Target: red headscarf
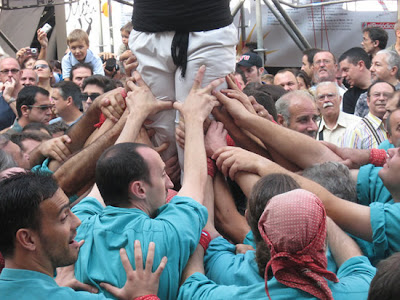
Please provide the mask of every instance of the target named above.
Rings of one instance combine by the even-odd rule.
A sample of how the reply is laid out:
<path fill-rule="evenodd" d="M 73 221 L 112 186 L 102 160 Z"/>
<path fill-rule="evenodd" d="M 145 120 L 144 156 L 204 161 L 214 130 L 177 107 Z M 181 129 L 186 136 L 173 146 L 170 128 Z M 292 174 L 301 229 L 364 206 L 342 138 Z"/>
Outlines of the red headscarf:
<path fill-rule="evenodd" d="M 339 282 L 335 274 L 327 270 L 327 260 L 325 252 L 326 226 L 326 212 L 320 199 L 313 194 L 304 190 L 297 189 L 292 191 L 273 197 L 268 203 L 259 221 L 258 226 L 260 233 L 270 250 L 271 254 L 271 258 L 267 265 L 265 272 L 265 287 L 267 295 L 270 298 L 267 285 L 267 273 L 270 266 L 271 266 L 274 276 L 279 282 L 287 286 L 300 289 L 311 294 L 320 299 L 333 299 L 331 291 L 324 277 L 330 281 Z"/>

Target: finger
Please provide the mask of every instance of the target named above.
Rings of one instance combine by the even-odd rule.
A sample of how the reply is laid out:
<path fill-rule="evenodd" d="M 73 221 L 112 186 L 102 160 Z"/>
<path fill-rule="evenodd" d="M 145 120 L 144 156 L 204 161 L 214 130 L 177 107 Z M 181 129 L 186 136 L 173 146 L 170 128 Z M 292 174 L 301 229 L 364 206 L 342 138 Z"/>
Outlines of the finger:
<path fill-rule="evenodd" d="M 142 252 L 141 245 L 139 240 L 135 240 L 134 245 L 134 252 L 135 260 L 136 270 L 139 271 L 143 270 L 143 263 Z"/>
<path fill-rule="evenodd" d="M 159 279 L 161 275 L 166 266 L 167 262 L 167 257 L 164 256 L 161 261 L 158 267 L 154 273 Z"/>
<path fill-rule="evenodd" d="M 92 293 L 98 293 L 98 289 L 88 284 L 85 284 L 76 280 L 77 281 L 73 284 L 74 286 L 74 290 L 79 291 L 86 291 Z"/>
<path fill-rule="evenodd" d="M 85 240 L 82 240 L 78 242 L 78 248 L 79 248 L 84 244 Z"/>
<path fill-rule="evenodd" d="M 132 91 L 136 89 L 137 89 L 137 87 L 133 81 L 129 80 L 126 84 L 129 90 Z M 129 96 L 129 93 L 128 94 Z"/>
<path fill-rule="evenodd" d="M 177 101 L 173 102 L 173 108 L 181 112 L 183 104 L 184 103 L 181 103 Z"/>
<path fill-rule="evenodd" d="M 61 137 L 61 141 L 65 143 L 71 143 L 72 140 L 71 139 L 68 135 L 64 135 Z"/>
<path fill-rule="evenodd" d="M 213 92 L 213 93 L 221 104 L 225 106 L 227 106 L 229 103 L 229 101 L 233 101 L 231 99 L 222 93 L 218 91 L 217 91 Z"/>
<path fill-rule="evenodd" d="M 157 100 L 157 111 L 166 110 L 172 109 L 173 107 L 173 102 L 171 101 L 165 101 Z"/>
<path fill-rule="evenodd" d="M 204 88 L 204 92 L 209 93 L 214 90 L 215 90 L 215 88 L 222 84 L 225 80 L 224 78 L 219 78 L 215 80 L 214 80 L 208 85 Z"/>
<path fill-rule="evenodd" d="M 155 244 L 154 242 L 150 242 L 148 247 L 148 251 L 147 255 L 146 260 L 145 270 L 150 270 L 151 273 L 153 265 L 155 249 Z"/>
<path fill-rule="evenodd" d="M 112 107 L 113 106 L 110 106 L 107 108 L 102 107 L 101 110 L 105 117 L 117 123 L 119 116 Z"/>
<path fill-rule="evenodd" d="M 133 73 L 136 84 L 141 87 L 148 87 L 142 78 L 139 72 L 135 71 L 133 72 L 135 73 Z"/>
<path fill-rule="evenodd" d="M 160 154 L 161 153 L 166 150 L 169 146 L 169 143 L 168 142 L 164 142 L 164 143 L 157 147 L 154 147 L 154 150 Z"/>
<path fill-rule="evenodd" d="M 122 299 L 122 293 L 121 289 L 118 288 L 108 283 L 106 283 L 102 282 L 101 284 L 100 282 L 100 286 L 115 297 L 115 298 L 120 299 Z"/>
<path fill-rule="evenodd" d="M 49 152 L 49 156 L 56 160 L 57 161 L 61 163 L 65 161 L 65 159 L 59 155 L 53 150 Z"/>
<path fill-rule="evenodd" d="M 212 159 L 217 160 L 221 154 L 228 151 L 234 147 L 226 146 L 225 146 L 220 148 L 215 151 L 212 157 Z"/>
<path fill-rule="evenodd" d="M 120 255 L 121 261 L 125 270 L 125 271 L 127 275 L 133 272 L 133 270 L 130 262 L 125 249 L 123 248 L 121 248 L 120 251 Z"/>
<path fill-rule="evenodd" d="M 192 90 L 200 89 L 201 87 L 202 82 L 206 68 L 205 65 L 202 65 L 199 69 L 195 77 L 194 82 L 192 88 Z"/>

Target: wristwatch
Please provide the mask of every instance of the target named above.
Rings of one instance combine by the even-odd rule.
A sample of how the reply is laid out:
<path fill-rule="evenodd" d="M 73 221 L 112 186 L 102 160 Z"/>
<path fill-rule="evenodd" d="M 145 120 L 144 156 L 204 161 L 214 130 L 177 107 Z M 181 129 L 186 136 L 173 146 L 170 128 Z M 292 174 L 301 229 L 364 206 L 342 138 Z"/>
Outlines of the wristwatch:
<path fill-rule="evenodd" d="M 7 104 L 13 104 L 11 103 L 16 102 L 16 99 L 14 97 L 11 97 L 9 101 L 8 100 Z"/>

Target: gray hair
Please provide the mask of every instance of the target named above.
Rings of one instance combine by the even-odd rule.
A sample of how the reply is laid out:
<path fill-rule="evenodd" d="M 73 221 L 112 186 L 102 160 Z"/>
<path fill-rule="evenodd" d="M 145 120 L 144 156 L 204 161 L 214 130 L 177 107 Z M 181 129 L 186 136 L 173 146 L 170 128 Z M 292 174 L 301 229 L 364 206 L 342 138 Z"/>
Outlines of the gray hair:
<path fill-rule="evenodd" d="M 328 81 L 327 81 L 319 83 L 316 87 L 316 91 L 315 93 L 317 96 L 317 92 L 318 88 L 322 87 L 327 86 L 333 85 L 335 88 L 337 96 L 340 96 L 339 88 L 337 84 L 334 82 Z"/>
<path fill-rule="evenodd" d="M 302 175 L 305 177 L 314 181 L 321 185 L 333 194 L 338 197 L 353 202 L 357 202 L 356 184 L 351 177 L 348 167 L 341 163 L 337 162 L 326 162 L 321 164 L 317 164 L 311 167 L 304 170 Z"/>
<path fill-rule="evenodd" d="M 15 167 L 18 167 L 17 163 L 14 160 L 10 154 L 5 151 L 1 149 L 0 150 L 0 172 L 1 172 L 7 169 Z"/>
<path fill-rule="evenodd" d="M 377 52 L 377 54 L 386 54 L 386 61 L 388 65 L 388 69 L 390 70 L 394 67 L 398 67 L 397 68 L 396 78 L 399 79 L 400 77 L 400 58 L 399 54 L 395 51 L 385 49 Z"/>
<path fill-rule="evenodd" d="M 290 117 L 289 108 L 292 100 L 298 98 L 308 98 L 314 102 L 314 98 L 309 92 L 301 90 L 296 90 L 285 94 L 276 101 L 275 105 L 277 113 L 277 114 L 281 114 L 284 120 L 287 124 L 287 126 L 290 126 Z"/>

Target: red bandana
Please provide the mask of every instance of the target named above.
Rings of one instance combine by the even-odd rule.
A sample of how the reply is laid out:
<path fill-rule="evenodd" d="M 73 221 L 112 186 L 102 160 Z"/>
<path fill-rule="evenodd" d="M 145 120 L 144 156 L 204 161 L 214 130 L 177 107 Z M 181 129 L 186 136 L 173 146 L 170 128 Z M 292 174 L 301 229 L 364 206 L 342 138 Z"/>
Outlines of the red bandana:
<path fill-rule="evenodd" d="M 320 299 L 333 299 L 331 291 L 324 277 L 331 281 L 338 282 L 336 275 L 326 269 L 327 265 L 327 260 L 325 252 L 326 226 L 326 213 L 321 200 L 311 193 L 304 190 L 297 189 L 286 193 L 278 195 L 272 198 L 267 205 L 259 221 L 258 226 L 260 233 L 270 250 L 271 254 L 271 258 L 267 265 L 265 272 L 265 287 L 268 297 L 270 297 L 267 285 L 267 273 L 270 266 L 276 279 L 281 283 L 287 286 L 300 289 L 311 294 Z"/>

